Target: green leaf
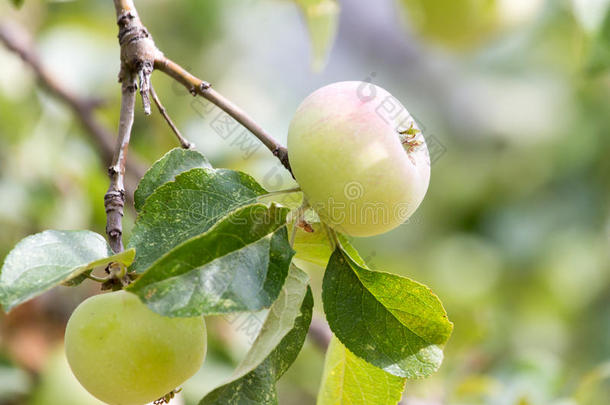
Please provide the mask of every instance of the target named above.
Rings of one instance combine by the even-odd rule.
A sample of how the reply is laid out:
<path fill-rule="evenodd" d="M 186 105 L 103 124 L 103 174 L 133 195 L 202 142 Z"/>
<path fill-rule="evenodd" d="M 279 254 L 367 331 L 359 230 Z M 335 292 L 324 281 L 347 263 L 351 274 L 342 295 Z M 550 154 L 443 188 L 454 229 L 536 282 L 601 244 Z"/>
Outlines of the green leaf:
<path fill-rule="evenodd" d="M 146 273 L 127 288 L 138 295 L 152 310 L 167 316 L 189 317 L 204 314 L 216 314 L 243 311 L 256 311 L 270 306 L 277 297 L 285 280 L 293 253 L 288 241 L 285 223 L 288 209 L 274 205 L 254 204 L 239 209 L 226 216 L 207 232 L 183 243 L 154 263 Z"/>
<path fill-rule="evenodd" d="M 341 249 L 336 249 L 330 259 L 324 276 L 322 296 L 326 315 L 331 329 L 343 344 L 356 355 L 395 376 L 411 378 L 425 377 L 436 371 L 442 362 L 443 354 L 440 346 L 445 344 L 449 338 L 453 328 L 438 297 L 432 293 L 428 287 L 404 277 L 388 273 L 374 271 L 364 268 Z"/>
<path fill-rule="evenodd" d="M 24 4 L 24 0 L 11 0 L 11 1 L 15 7 L 19 8 Z"/>
<path fill-rule="evenodd" d="M 308 331 L 312 316 L 313 300 L 312 292 L 308 284 L 308 275 L 292 264 L 290 271 L 280 295 L 269 311 L 267 318 L 255 342 L 243 361 L 238 367 L 230 381 L 208 394 L 201 400 L 200 405 L 224 405 L 241 404 L 274 405 L 278 403 L 277 396 L 276 383 L 295 360 L 302 347 Z"/>
<path fill-rule="evenodd" d="M 176 176 L 193 168 L 213 168 L 208 160 L 200 152 L 193 150 L 187 150 L 179 148 L 175 148 L 167 153 L 160 159 L 152 165 L 141 180 L 134 194 L 134 204 L 137 211 L 141 210 L 147 198 L 158 188 L 166 183 L 174 180 Z"/>
<path fill-rule="evenodd" d="M 305 18 L 310 37 L 312 54 L 312 69 L 319 72 L 324 66 L 337 34 L 340 9 L 339 3 L 335 0 L 295 0 L 297 4 L 300 8 Z"/>
<path fill-rule="evenodd" d="M 136 248 L 137 254 L 132 270 L 142 273 L 164 254 L 181 243 L 205 232 L 221 218 L 238 207 L 256 202 L 257 197 L 267 193 L 255 180 L 246 174 L 232 170 L 196 168 L 176 176 L 175 181 L 167 183 L 156 189 L 146 201 L 136 221 L 129 246 Z"/>
<path fill-rule="evenodd" d="M 337 404 L 366 405 L 372 404 L 379 405 L 396 405 L 401 399 L 405 385 L 406 379 L 392 375 L 372 365 L 350 352 L 334 335 L 327 350 L 322 382 L 318 396 L 317 405 L 333 405 Z"/>
<path fill-rule="evenodd" d="M 114 262 L 119 262 L 127 266 L 131 264 L 135 255 L 135 250 L 126 251 L 114 256 L 104 237 L 91 231 L 63 231 L 49 230 L 23 238 L 7 256 L 0 272 L 0 302 L 6 311 L 60 284 L 75 278 L 85 271 Z"/>

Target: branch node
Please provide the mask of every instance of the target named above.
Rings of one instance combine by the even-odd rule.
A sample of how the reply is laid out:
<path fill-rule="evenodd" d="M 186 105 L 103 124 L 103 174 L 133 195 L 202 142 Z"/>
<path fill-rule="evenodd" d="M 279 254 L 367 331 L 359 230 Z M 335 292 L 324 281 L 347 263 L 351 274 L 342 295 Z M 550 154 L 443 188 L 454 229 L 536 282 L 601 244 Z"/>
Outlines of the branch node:
<path fill-rule="evenodd" d="M 120 172 L 120 168 L 119 168 L 115 166 L 112 166 L 108 167 L 108 173 L 109 177 L 113 177 L 117 176 Z"/>
<path fill-rule="evenodd" d="M 121 223 L 124 212 L 125 194 L 123 190 L 109 190 L 104 197 L 105 210 L 107 215 L 106 233 L 107 233 L 110 245 L 114 252 L 118 253 L 123 250 L 122 235 L 122 225 Z"/>
<path fill-rule="evenodd" d="M 117 25 L 119 25 L 119 27 L 123 27 L 127 25 L 129 21 L 134 19 L 135 18 L 135 14 L 130 10 L 122 12 L 120 15 L 117 19 Z"/>
<path fill-rule="evenodd" d="M 113 191 L 109 191 L 105 194 L 104 198 L 106 205 L 106 212 L 117 209 L 122 208 L 124 204 L 124 199 L 125 195 L 124 190 L 117 190 Z"/>
<path fill-rule="evenodd" d="M 123 76 L 121 80 L 122 84 L 123 82 L 122 90 L 123 88 L 123 92 L 135 93 L 137 90 L 137 84 L 135 81 L 129 80 L 126 83 Z"/>

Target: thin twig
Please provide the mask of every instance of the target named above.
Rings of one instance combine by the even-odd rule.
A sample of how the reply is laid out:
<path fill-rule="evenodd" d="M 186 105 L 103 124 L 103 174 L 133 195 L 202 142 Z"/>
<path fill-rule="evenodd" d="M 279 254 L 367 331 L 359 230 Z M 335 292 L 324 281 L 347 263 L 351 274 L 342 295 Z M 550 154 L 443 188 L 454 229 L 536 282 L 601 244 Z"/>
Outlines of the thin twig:
<path fill-rule="evenodd" d="M 45 69 L 36 53 L 26 32 L 20 27 L 13 23 L 1 22 L 0 27 L 0 41 L 11 51 L 17 54 L 34 72 L 38 80 L 47 91 L 53 96 L 70 107 L 76 117 L 80 122 L 86 133 L 94 141 L 105 164 L 110 164 L 114 150 L 114 135 L 95 118 L 94 109 L 100 104 L 98 100 L 93 100 L 80 97 L 68 89 Z M 133 184 L 143 176 L 145 171 L 142 165 L 131 159 L 126 164 L 131 177 L 131 181 Z"/>
<path fill-rule="evenodd" d="M 106 232 L 108 236 L 110 245 L 114 252 L 118 253 L 123 250 L 122 233 L 122 223 L 123 211 L 125 200 L 124 182 L 125 168 L 125 161 L 133 123 L 135 106 L 137 85 L 133 76 L 123 77 L 120 118 L 117 143 L 112 163 L 108 170 L 110 179 L 110 185 L 104 199 L 107 218 Z"/>
<path fill-rule="evenodd" d="M 184 138 L 179 130 L 173 122 L 170 117 L 165 108 L 161 102 L 155 91 L 151 83 L 150 88 L 150 93 L 160 113 L 168 124 L 174 133 L 180 144 L 182 148 L 187 149 L 191 149 L 196 146 L 185 138 Z"/>
<path fill-rule="evenodd" d="M 212 88 L 210 84 L 196 77 L 187 71 L 181 66 L 159 53 L 158 57 L 155 59 L 154 68 L 165 73 L 186 87 L 187 90 L 193 95 L 200 95 L 220 108 L 255 135 L 281 162 L 287 170 L 291 171 L 290 165 L 288 159 L 288 152 L 286 148 L 270 134 L 266 131 L 247 114 L 241 109 Z"/>

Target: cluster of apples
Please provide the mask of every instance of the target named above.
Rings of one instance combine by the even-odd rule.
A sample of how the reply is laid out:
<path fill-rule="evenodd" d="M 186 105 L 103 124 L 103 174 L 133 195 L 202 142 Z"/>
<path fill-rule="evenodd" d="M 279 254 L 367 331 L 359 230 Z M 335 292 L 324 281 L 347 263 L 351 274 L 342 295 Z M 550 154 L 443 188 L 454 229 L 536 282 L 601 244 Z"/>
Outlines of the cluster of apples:
<path fill-rule="evenodd" d="M 402 224 L 417 208 L 426 193 L 430 176 L 430 163 L 425 141 L 416 124 L 405 108 L 385 90 L 370 83 L 358 82 L 339 82 L 319 89 L 306 98 L 298 109 L 290 126 L 288 138 L 289 157 L 293 173 L 310 206 L 317 212 L 322 221 L 341 233 L 357 236 L 368 236 L 384 233 Z M 122 291 L 93 296 L 82 303 L 71 316 L 66 329 L 65 348 L 68 361 L 75 376 L 92 395 L 111 405 L 142 405 L 164 397 L 196 372 L 204 360 L 206 349 L 206 330 L 203 317 L 189 318 L 168 318 L 152 312 L 133 294 Z"/>

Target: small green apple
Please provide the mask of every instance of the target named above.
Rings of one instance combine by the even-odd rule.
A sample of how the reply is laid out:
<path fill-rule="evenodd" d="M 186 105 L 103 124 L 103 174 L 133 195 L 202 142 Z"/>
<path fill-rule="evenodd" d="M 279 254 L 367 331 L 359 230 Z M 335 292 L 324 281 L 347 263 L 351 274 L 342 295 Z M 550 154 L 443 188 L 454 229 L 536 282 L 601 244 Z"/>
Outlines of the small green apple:
<path fill-rule="evenodd" d="M 316 91 L 306 98 L 299 107 L 290 125 L 288 137 L 289 160 L 295 177 L 305 195 L 308 202 L 318 213 L 321 220 L 342 233 L 355 236 L 369 236 L 384 233 L 398 226 L 411 216 L 423 199 L 428 187 L 430 175 L 430 161 L 425 141 L 415 121 L 398 100 L 385 90 L 370 83 L 352 81 L 331 84 Z"/>
<path fill-rule="evenodd" d="M 79 305 L 72 315 L 68 323 L 65 336 L 65 348 L 68 362 L 74 374 L 84 388 L 97 398 L 111 405 L 142 405 L 160 398 L 173 390 L 198 371 L 204 359 L 206 350 L 206 330 L 203 317 L 185 318 L 167 318 L 151 311 L 134 294 L 119 291 L 91 297 Z"/>

